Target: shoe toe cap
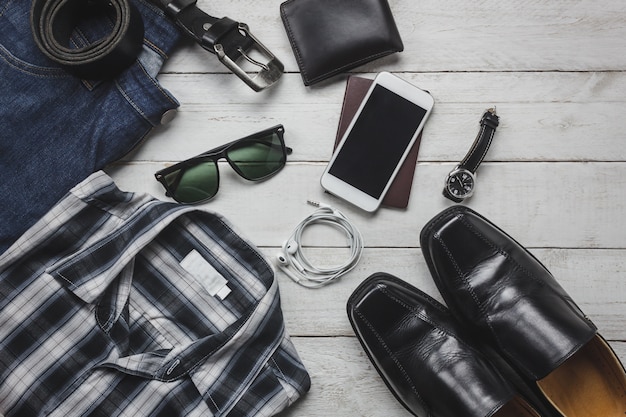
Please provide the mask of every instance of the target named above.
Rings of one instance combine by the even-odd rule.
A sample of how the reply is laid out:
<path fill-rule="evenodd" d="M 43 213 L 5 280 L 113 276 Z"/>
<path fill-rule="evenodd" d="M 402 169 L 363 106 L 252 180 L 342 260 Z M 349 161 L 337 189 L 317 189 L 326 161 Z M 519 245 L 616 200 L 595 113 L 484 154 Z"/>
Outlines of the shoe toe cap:
<path fill-rule="evenodd" d="M 530 379 L 537 379 L 546 375 L 574 350 L 595 335 L 596 329 L 549 272 L 532 254 L 500 229 L 478 214 L 465 207 L 453 207 L 432 220 L 423 230 L 421 236 L 422 249 L 436 284 L 446 302 L 457 318 L 497 345 L 498 349 Z"/>
<path fill-rule="evenodd" d="M 417 415 L 430 415 L 431 410 L 436 410 L 436 415 L 444 417 L 451 416 L 484 417 L 507 402 L 514 394 L 513 390 L 497 370 L 466 339 L 455 320 L 445 307 L 417 289 L 389 275 L 379 275 L 363 283 L 348 303 L 349 318 L 357 335 L 373 363 L 387 385 L 404 406 Z"/>

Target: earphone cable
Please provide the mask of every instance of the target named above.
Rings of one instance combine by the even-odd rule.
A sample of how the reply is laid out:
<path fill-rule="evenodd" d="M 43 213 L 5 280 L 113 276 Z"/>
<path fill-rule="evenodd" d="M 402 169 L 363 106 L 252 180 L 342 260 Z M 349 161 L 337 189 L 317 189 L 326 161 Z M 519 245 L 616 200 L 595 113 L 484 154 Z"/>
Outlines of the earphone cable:
<path fill-rule="evenodd" d="M 315 211 L 297 225 L 289 238 L 282 246 L 282 252 L 277 256 L 278 266 L 295 282 L 307 288 L 318 288 L 329 284 L 353 269 L 360 260 L 364 246 L 362 237 L 358 229 L 338 210 L 325 204 L 308 200 L 309 204 L 318 207 Z M 302 251 L 301 241 L 304 230 L 313 224 L 325 224 L 342 230 L 346 235 L 350 250 L 350 256 L 345 262 L 339 265 L 328 267 L 318 267 L 312 264 Z"/>

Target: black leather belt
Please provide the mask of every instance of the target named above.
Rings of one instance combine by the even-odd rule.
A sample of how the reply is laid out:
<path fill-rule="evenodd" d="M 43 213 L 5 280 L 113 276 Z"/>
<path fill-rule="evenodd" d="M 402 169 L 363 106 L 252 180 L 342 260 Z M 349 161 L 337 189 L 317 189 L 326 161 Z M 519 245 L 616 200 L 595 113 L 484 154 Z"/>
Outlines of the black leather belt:
<path fill-rule="evenodd" d="M 196 6 L 197 0 L 150 0 L 164 10 L 188 36 L 195 40 L 201 47 L 210 52 L 216 54 L 220 61 L 255 91 L 260 91 L 276 82 L 281 76 L 284 68 L 283 64 L 251 33 L 248 26 L 244 23 L 237 22 L 227 17 L 217 18 L 209 15 Z M 238 63 L 242 58 L 260 69 L 254 76 L 250 76 Z M 249 52 L 253 49 L 260 53 L 268 61 L 264 64 L 252 58 Z"/>
<path fill-rule="evenodd" d="M 130 0 L 33 0 L 31 11 L 31 26 L 36 44 L 46 55 L 74 75 L 87 79 L 102 79 L 113 78 L 134 62 L 142 49 L 144 29 L 140 13 L 132 4 Z M 180 27 L 186 35 L 192 38 L 204 49 L 216 55 L 221 62 L 255 91 L 263 90 L 277 81 L 281 76 L 284 68 L 281 62 L 256 38 L 250 32 L 246 24 L 237 22 L 227 17 L 216 18 L 205 13 L 196 6 L 196 0 L 150 0 Z M 96 42 L 83 47 L 70 45 L 70 37 L 80 21 L 92 17 L 109 15 L 114 25 L 109 34 Z M 243 59 L 261 70 L 251 74 L 244 70 L 237 62 Z M 264 63 L 252 58 L 250 53 L 253 49 L 260 53 L 268 61 Z"/>
<path fill-rule="evenodd" d="M 143 21 L 139 11 L 127 0 L 33 0 L 31 10 L 31 27 L 35 41 L 42 52 L 69 72 L 83 79 L 102 79 L 113 78 L 135 61 L 142 48 L 144 31 Z M 112 16 L 113 27 L 109 34 L 96 42 L 83 47 L 71 47 L 70 42 L 71 34 L 80 21 L 94 16 Z"/>

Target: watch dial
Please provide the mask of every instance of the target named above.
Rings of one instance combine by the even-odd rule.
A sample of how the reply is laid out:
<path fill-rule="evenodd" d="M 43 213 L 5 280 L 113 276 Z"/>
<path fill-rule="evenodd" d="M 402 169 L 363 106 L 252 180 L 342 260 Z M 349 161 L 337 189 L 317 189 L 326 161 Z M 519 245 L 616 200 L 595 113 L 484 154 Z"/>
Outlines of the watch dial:
<path fill-rule="evenodd" d="M 459 198 L 464 198 L 468 196 L 472 191 L 474 187 L 474 178 L 469 172 L 465 171 L 456 171 L 451 174 L 448 180 L 448 190 L 450 193 L 452 195 Z"/>

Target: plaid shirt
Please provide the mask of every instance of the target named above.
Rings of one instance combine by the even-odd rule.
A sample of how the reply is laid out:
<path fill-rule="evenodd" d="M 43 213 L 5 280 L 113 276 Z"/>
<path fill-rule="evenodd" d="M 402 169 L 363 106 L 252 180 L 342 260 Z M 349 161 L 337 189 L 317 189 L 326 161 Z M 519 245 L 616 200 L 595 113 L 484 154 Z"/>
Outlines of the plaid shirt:
<path fill-rule="evenodd" d="M 177 204 L 161 202 L 147 195 L 121 192 L 107 175 L 98 171 L 77 186 L 0 258 L 0 415 L 25 417 L 32 416 L 268 416 L 280 412 L 309 389 L 310 380 L 284 328 L 277 285 L 272 268 L 255 247 L 235 233 L 230 225 L 218 215 Z"/>

